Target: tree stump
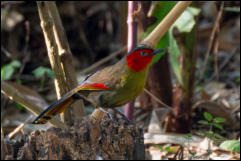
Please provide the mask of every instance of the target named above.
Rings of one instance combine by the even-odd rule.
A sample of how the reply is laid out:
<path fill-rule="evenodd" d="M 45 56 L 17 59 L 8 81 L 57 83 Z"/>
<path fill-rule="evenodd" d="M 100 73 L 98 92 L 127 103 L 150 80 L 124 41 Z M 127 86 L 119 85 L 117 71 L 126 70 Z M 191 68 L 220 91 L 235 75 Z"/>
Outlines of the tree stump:
<path fill-rule="evenodd" d="M 62 159 L 74 160 L 81 159 L 89 160 L 98 159 L 111 159 L 115 160 L 120 159 L 122 160 L 127 159 L 145 159 L 145 152 L 143 136 L 143 129 L 136 127 L 135 123 L 130 123 L 125 120 L 116 117 L 116 122 L 112 121 L 108 116 L 104 116 L 100 121 L 96 121 L 95 119 L 90 117 L 86 117 L 76 120 L 75 121 L 73 126 L 65 130 L 61 130 L 60 128 L 51 127 L 45 131 L 35 131 L 29 136 L 23 138 L 27 138 L 20 143 L 1 142 L 1 151 L 3 155 L 0 157 L 3 159 L 36 160 L 49 159 L 53 160 Z"/>

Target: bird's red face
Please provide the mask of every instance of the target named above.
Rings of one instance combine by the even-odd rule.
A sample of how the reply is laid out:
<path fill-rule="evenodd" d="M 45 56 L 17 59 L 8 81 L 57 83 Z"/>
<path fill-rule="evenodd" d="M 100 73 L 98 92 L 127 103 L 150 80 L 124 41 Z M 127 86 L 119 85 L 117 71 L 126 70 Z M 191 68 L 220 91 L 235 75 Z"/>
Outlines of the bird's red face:
<path fill-rule="evenodd" d="M 138 72 L 148 67 L 152 60 L 155 54 L 162 51 L 163 50 L 154 50 L 150 48 L 146 47 L 137 47 L 129 53 L 128 54 L 126 58 L 127 64 L 129 68 L 133 71 Z"/>

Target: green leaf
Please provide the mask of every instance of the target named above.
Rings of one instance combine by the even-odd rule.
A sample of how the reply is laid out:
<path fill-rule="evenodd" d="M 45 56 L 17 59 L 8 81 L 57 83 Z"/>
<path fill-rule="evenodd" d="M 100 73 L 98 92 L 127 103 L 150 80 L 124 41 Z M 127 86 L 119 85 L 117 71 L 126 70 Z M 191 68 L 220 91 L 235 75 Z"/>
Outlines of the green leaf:
<path fill-rule="evenodd" d="M 205 87 L 204 89 L 204 86 L 200 85 L 196 85 L 195 90 L 198 91 L 204 91 Z"/>
<path fill-rule="evenodd" d="M 223 142 L 222 142 L 220 146 L 220 148 L 225 149 L 223 150 L 233 151 L 239 153 L 240 153 L 240 141 L 236 140 L 228 140 Z"/>
<path fill-rule="evenodd" d="M 236 7 L 224 7 L 224 9 L 225 11 L 234 12 L 240 13 L 240 7 L 234 6 Z"/>
<path fill-rule="evenodd" d="M 154 24 L 149 27 L 148 28 L 146 32 L 142 35 L 143 38 L 147 37 L 153 30 L 162 20 L 169 12 L 175 5 L 177 3 L 173 1 L 160 1 L 155 5 L 157 6 L 154 11 L 152 16 L 156 18 L 157 20 Z M 167 49 L 169 45 L 168 35 L 167 32 L 157 44 L 155 47 L 157 49 L 164 49 L 165 51 L 159 54 L 155 55 L 155 57 L 153 59 L 152 64 L 157 62 L 162 56 L 166 54 Z"/>
<path fill-rule="evenodd" d="M 200 9 L 193 7 L 188 7 L 182 14 L 175 22 L 172 27 L 178 27 L 176 28 L 180 31 L 178 32 L 190 32 L 194 26 L 195 24 L 195 16 L 196 16 L 200 13 Z"/>
<path fill-rule="evenodd" d="M 17 102 L 15 102 L 17 106 L 20 110 L 26 110 L 24 106 L 21 104 Z"/>
<path fill-rule="evenodd" d="M 207 131 L 206 133 L 205 131 L 205 136 L 213 140 L 214 138 L 214 132 L 212 131 Z"/>
<path fill-rule="evenodd" d="M 32 72 L 36 78 L 40 78 L 45 74 L 46 68 L 41 66 L 39 67 L 32 71 Z"/>
<path fill-rule="evenodd" d="M 191 32 L 195 24 L 195 20 L 194 17 L 198 15 L 200 11 L 200 9 L 192 7 L 188 7 L 183 13 L 172 26 L 168 32 L 169 38 L 170 49 L 169 47 L 170 55 L 170 62 L 176 77 L 180 85 L 183 86 L 183 81 L 181 75 L 181 68 L 178 60 L 180 55 L 180 51 L 177 43 L 173 35 L 173 30 L 176 26 L 180 33 L 181 32 Z"/>
<path fill-rule="evenodd" d="M 9 65 L 6 65 L 2 67 L 1 70 L 1 80 L 9 80 L 12 76 L 14 72 L 14 68 L 13 67 Z"/>
<path fill-rule="evenodd" d="M 174 152 L 174 150 L 169 147 L 167 147 L 166 146 L 165 151 L 170 152 Z"/>
<path fill-rule="evenodd" d="M 163 147 L 160 145 L 156 145 L 158 144 L 154 145 L 156 148 L 160 149 L 160 151 L 163 151 Z"/>
<path fill-rule="evenodd" d="M 204 118 L 209 121 L 212 121 L 213 118 L 211 114 L 207 112 L 204 112 Z"/>
<path fill-rule="evenodd" d="M 185 138 L 189 139 L 192 138 L 192 134 L 190 133 L 186 135 L 185 134 Z"/>
<path fill-rule="evenodd" d="M 13 61 L 9 64 L 6 65 L 1 68 L 1 80 L 9 80 L 12 76 L 14 74 L 15 70 L 21 66 L 21 63 L 19 61 L 15 60 L 16 61 Z"/>
<path fill-rule="evenodd" d="M 216 133 L 213 134 L 216 139 L 224 139 L 224 137 Z"/>
<path fill-rule="evenodd" d="M 47 76 L 52 79 L 54 78 L 54 75 L 52 70 L 48 68 L 47 67 L 46 72 Z"/>
<path fill-rule="evenodd" d="M 10 65 L 15 68 L 19 68 L 21 65 L 21 63 L 19 61 L 15 60 L 13 61 L 12 61 Z"/>
<path fill-rule="evenodd" d="M 217 123 L 212 123 L 214 126 L 222 130 L 223 130 L 223 126 Z"/>
<path fill-rule="evenodd" d="M 210 123 L 205 120 L 199 120 L 198 123 L 204 125 L 210 125 L 208 124 Z"/>
<path fill-rule="evenodd" d="M 237 83 L 240 83 L 240 78 L 239 76 L 236 80 Z"/>
<path fill-rule="evenodd" d="M 216 118 L 214 118 L 214 122 L 217 123 L 222 123 L 226 122 L 226 119 L 225 118 L 221 118 L 220 116 L 220 118 L 218 117 Z"/>
<path fill-rule="evenodd" d="M 32 72 L 37 79 L 38 77 L 38 79 L 44 76 L 45 73 L 49 78 L 54 78 L 54 76 L 52 70 L 48 68 L 41 66 L 37 68 L 33 71 Z"/>
<path fill-rule="evenodd" d="M 172 31 L 173 30 L 169 30 L 168 32 L 169 38 L 170 49 L 169 47 L 170 55 L 170 62 L 174 72 L 180 85 L 183 86 L 183 82 L 181 77 L 181 73 L 180 69 L 181 69 L 179 65 L 178 59 L 180 55 L 180 51 L 176 41 L 173 36 Z"/>

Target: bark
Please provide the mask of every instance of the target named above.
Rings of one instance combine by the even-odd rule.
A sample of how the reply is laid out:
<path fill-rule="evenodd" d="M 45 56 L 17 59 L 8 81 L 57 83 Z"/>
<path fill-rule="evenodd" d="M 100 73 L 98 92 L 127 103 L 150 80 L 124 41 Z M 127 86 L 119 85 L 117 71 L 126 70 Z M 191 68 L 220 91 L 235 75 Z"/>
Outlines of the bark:
<path fill-rule="evenodd" d="M 132 123 L 130 123 L 122 119 L 116 119 L 117 123 L 109 119 L 110 118 L 106 116 L 99 122 L 92 118 L 86 117 L 75 121 L 73 126 L 66 130 L 62 130 L 59 128 L 50 127 L 47 131 L 37 131 L 33 132 L 31 136 L 26 137 L 26 139 L 20 143 L 12 143 L 6 142 L 6 138 L 2 143 L 1 147 L 2 159 L 32 159 L 36 160 L 43 159 L 49 159 L 53 160 L 62 159 L 113 159 L 145 159 L 145 151 L 143 137 L 143 131 Z"/>

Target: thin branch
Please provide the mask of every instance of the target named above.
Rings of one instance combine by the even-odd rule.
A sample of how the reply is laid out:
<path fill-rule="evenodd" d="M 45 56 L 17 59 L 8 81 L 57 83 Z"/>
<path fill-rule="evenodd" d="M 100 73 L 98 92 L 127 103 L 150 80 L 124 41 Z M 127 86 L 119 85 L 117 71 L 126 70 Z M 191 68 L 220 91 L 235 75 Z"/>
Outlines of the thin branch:
<path fill-rule="evenodd" d="M 32 117 L 32 115 L 29 117 L 22 123 L 11 132 L 8 134 L 9 139 L 11 139 L 16 135 L 21 132 L 21 131 L 24 127 L 29 121 Z"/>
<path fill-rule="evenodd" d="M 1 81 L 1 92 L 10 98 L 10 99 L 20 103 L 21 104 L 29 111 L 37 115 L 41 114 L 43 111 L 44 110 L 31 101 L 28 100 L 23 94 L 10 84 L 5 81 Z M 54 116 L 54 118 L 50 120 L 50 123 L 57 127 L 64 129 L 68 127 L 67 126 L 56 118 Z"/>
<path fill-rule="evenodd" d="M 219 44 L 218 37 L 216 37 L 216 40 L 214 44 L 213 55 L 214 53 L 214 72 L 216 77 L 216 81 L 220 80 L 219 79 L 218 64 L 218 52 Z M 219 25 L 220 26 L 218 23 L 217 35 L 219 33 L 220 29 Z"/>
<path fill-rule="evenodd" d="M 171 107 L 163 102 L 154 95 L 149 91 L 145 88 L 143 89 L 144 91 L 145 92 L 150 96 L 156 101 L 162 105 L 171 109 L 173 109 Z"/>
<path fill-rule="evenodd" d="M 232 54 L 229 54 L 226 58 L 220 65 L 218 69 L 218 72 L 221 72 L 225 66 L 229 63 L 231 59 L 237 52 L 239 48 L 240 47 L 237 47 L 233 49 L 231 53 Z M 208 82 L 212 81 L 215 76 L 215 71 L 212 75 L 207 81 Z"/>
<path fill-rule="evenodd" d="M 125 50 L 126 52 L 127 47 L 125 46 L 123 47 L 119 50 L 115 52 L 114 52 L 108 56 L 100 60 L 87 68 L 82 70 L 79 74 L 81 75 L 85 75 L 85 74 L 89 73 L 103 64 L 114 58 L 118 55 L 124 52 Z"/>
<path fill-rule="evenodd" d="M 204 76 L 204 72 L 205 72 L 209 56 L 210 56 L 210 53 L 212 48 L 215 35 L 219 27 L 219 25 L 218 25 L 221 19 L 223 11 L 224 6 L 224 2 L 222 2 L 220 8 L 220 9 L 217 15 L 212 31 L 210 36 L 209 43 L 207 51 L 205 55 L 205 58 L 204 63 L 202 67 L 202 71 L 201 72 L 199 81 L 202 80 L 203 76 Z"/>

